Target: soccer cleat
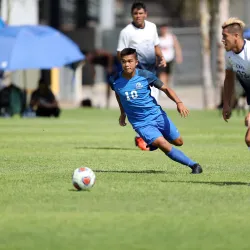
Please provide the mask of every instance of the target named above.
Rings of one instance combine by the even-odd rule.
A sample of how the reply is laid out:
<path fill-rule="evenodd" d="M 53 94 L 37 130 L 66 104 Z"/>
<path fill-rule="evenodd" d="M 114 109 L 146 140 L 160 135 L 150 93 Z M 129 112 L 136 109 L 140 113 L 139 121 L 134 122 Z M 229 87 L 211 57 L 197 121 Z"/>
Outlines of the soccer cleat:
<path fill-rule="evenodd" d="M 191 174 L 199 174 L 203 172 L 201 166 L 199 164 L 195 164 L 191 167 L 192 171 Z"/>
<path fill-rule="evenodd" d="M 140 148 L 140 149 L 145 151 L 149 151 L 149 147 L 148 149 L 146 142 L 140 137 L 135 137 L 135 145 Z"/>

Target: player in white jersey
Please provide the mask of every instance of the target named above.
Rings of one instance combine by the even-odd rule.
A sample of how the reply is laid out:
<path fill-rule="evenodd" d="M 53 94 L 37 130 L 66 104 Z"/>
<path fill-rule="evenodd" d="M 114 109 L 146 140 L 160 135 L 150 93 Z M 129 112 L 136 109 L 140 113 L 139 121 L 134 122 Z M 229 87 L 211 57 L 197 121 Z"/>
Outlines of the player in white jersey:
<path fill-rule="evenodd" d="M 235 81 L 235 76 L 236 76 L 246 93 L 248 106 L 250 103 L 250 41 L 244 40 L 243 35 L 244 28 L 245 26 L 244 22 L 237 18 L 229 18 L 222 26 L 222 41 L 225 47 L 226 53 L 226 68 L 224 85 L 223 104 L 223 119 L 227 122 L 231 115 L 232 109 L 231 105 L 231 101 L 233 93 Z M 246 133 L 245 138 L 246 145 L 250 148 L 250 114 L 249 112 L 245 119 L 245 124 L 248 128 Z"/>
<path fill-rule="evenodd" d="M 159 35 L 160 44 L 159 44 L 162 51 L 164 57 L 168 65 L 164 68 L 162 67 L 157 70 L 157 74 L 160 80 L 165 83 L 169 83 L 170 82 L 170 78 L 172 74 L 173 66 L 174 62 L 178 63 L 176 64 L 181 64 L 183 60 L 182 53 L 182 49 L 180 44 L 177 38 L 171 31 L 168 25 L 162 25 L 160 28 L 160 37 Z"/>
<path fill-rule="evenodd" d="M 159 39 L 156 26 L 155 24 L 146 20 L 147 16 L 147 12 L 145 4 L 141 2 L 134 2 L 131 8 L 131 13 L 133 21 L 124 28 L 120 33 L 117 49 L 117 57 L 120 58 L 121 51 L 125 48 L 131 48 L 135 49 L 138 55 L 139 63 L 138 67 L 142 69 L 148 70 L 155 74 L 156 72 L 156 63 L 160 67 L 166 67 L 166 62 L 161 51 L 159 44 Z M 141 137 L 137 134 L 135 138 L 135 144 L 143 150 L 148 150 L 147 146 Z M 153 86 L 151 89 L 151 95 L 158 101 L 159 94 L 159 90 Z"/>

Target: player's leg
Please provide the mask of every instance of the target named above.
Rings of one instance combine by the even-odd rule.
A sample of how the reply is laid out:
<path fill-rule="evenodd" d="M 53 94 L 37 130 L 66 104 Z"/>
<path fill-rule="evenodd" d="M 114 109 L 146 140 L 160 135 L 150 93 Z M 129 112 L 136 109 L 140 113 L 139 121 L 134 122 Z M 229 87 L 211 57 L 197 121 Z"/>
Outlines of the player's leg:
<path fill-rule="evenodd" d="M 200 165 L 189 158 L 182 152 L 179 150 L 174 148 L 164 137 L 157 127 L 157 125 L 155 126 L 152 125 L 137 129 L 137 131 L 149 146 L 150 148 L 154 150 L 158 148 L 160 148 L 169 158 L 173 160 L 189 167 L 192 169 L 192 173 L 196 174 L 202 172 Z"/>
<path fill-rule="evenodd" d="M 245 142 L 246 144 L 249 148 L 250 150 L 250 111 L 247 116 L 245 118 L 245 126 L 248 128 L 245 136 Z"/>
<path fill-rule="evenodd" d="M 248 148 L 250 149 L 250 128 L 248 128 L 245 136 L 245 142 Z"/>
<path fill-rule="evenodd" d="M 184 142 L 183 141 L 182 137 L 180 135 L 179 137 L 173 140 L 169 141 L 170 143 L 176 146 L 182 146 Z"/>
<path fill-rule="evenodd" d="M 177 128 L 170 118 L 164 113 L 162 116 L 158 117 L 157 121 L 157 125 L 159 129 L 162 133 L 165 139 L 170 143 L 176 146 L 182 146 L 184 142 L 183 143 L 183 139 L 180 134 Z"/>
<path fill-rule="evenodd" d="M 157 120 L 157 126 L 166 141 L 170 144 L 172 144 L 176 146 L 182 146 L 183 144 L 183 140 L 177 128 L 170 118 L 164 113 L 162 114 L 164 115 L 159 116 Z M 189 158 L 185 156 L 182 152 L 177 149 L 176 149 L 170 145 L 171 147 L 171 151 L 167 151 L 168 150 L 167 148 L 163 149 L 159 147 L 163 152 L 167 153 L 169 152 L 169 155 L 167 154 L 171 159 L 172 155 L 175 159 L 176 155 L 177 155 L 177 161 L 181 163 L 190 167 L 191 167 L 195 174 L 196 173 L 200 173 L 203 171 L 202 170 L 199 164 L 193 161 Z M 181 162 L 179 161 L 178 160 L 184 159 L 185 160 Z M 173 151 L 173 156 L 170 152 Z M 179 154 L 179 158 L 178 157 Z"/>
<path fill-rule="evenodd" d="M 145 151 L 149 151 L 149 147 L 148 149 L 147 144 L 143 139 L 138 133 L 136 133 L 135 140 L 135 145 L 140 148 L 140 149 Z"/>
<path fill-rule="evenodd" d="M 152 144 L 152 146 L 160 148 L 166 155 L 167 156 L 172 160 L 189 167 L 192 169 L 192 174 L 197 174 L 202 173 L 202 169 L 200 165 L 196 162 L 191 159 L 187 156 L 181 151 L 175 148 L 162 136 L 163 137 L 158 137 Z"/>

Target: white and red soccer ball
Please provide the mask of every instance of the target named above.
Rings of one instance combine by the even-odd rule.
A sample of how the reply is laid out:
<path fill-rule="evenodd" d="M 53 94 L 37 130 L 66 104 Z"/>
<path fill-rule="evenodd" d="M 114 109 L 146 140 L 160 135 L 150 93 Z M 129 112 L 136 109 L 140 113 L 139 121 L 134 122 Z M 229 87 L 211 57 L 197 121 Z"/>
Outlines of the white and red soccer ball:
<path fill-rule="evenodd" d="M 72 182 L 74 187 L 78 190 L 84 190 L 92 188 L 94 186 L 96 178 L 95 174 L 90 168 L 86 167 L 81 167 L 76 169 L 75 168 L 72 178 Z"/>

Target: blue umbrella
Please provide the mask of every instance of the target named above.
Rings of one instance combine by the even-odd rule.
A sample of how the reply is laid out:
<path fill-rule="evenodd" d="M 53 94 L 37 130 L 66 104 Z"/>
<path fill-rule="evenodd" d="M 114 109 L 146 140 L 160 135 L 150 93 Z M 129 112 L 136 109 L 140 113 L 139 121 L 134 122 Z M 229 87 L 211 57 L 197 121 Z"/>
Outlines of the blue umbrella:
<path fill-rule="evenodd" d="M 250 29 L 247 29 L 245 30 L 243 35 L 245 39 L 250 39 Z"/>
<path fill-rule="evenodd" d="M 78 61 L 82 60 L 86 57 L 81 52 L 78 46 L 69 38 L 60 32 L 51 27 L 38 25 L 39 26 L 29 25 L 25 25 L 21 26 L 8 26 L 1 29 L 0 34 L 0 70 L 11 71 L 15 70 L 38 69 L 49 69 L 55 67 L 59 67 Z"/>
<path fill-rule="evenodd" d="M 0 18 L 0 28 L 2 28 L 6 26 L 6 25 L 2 18 Z"/>

